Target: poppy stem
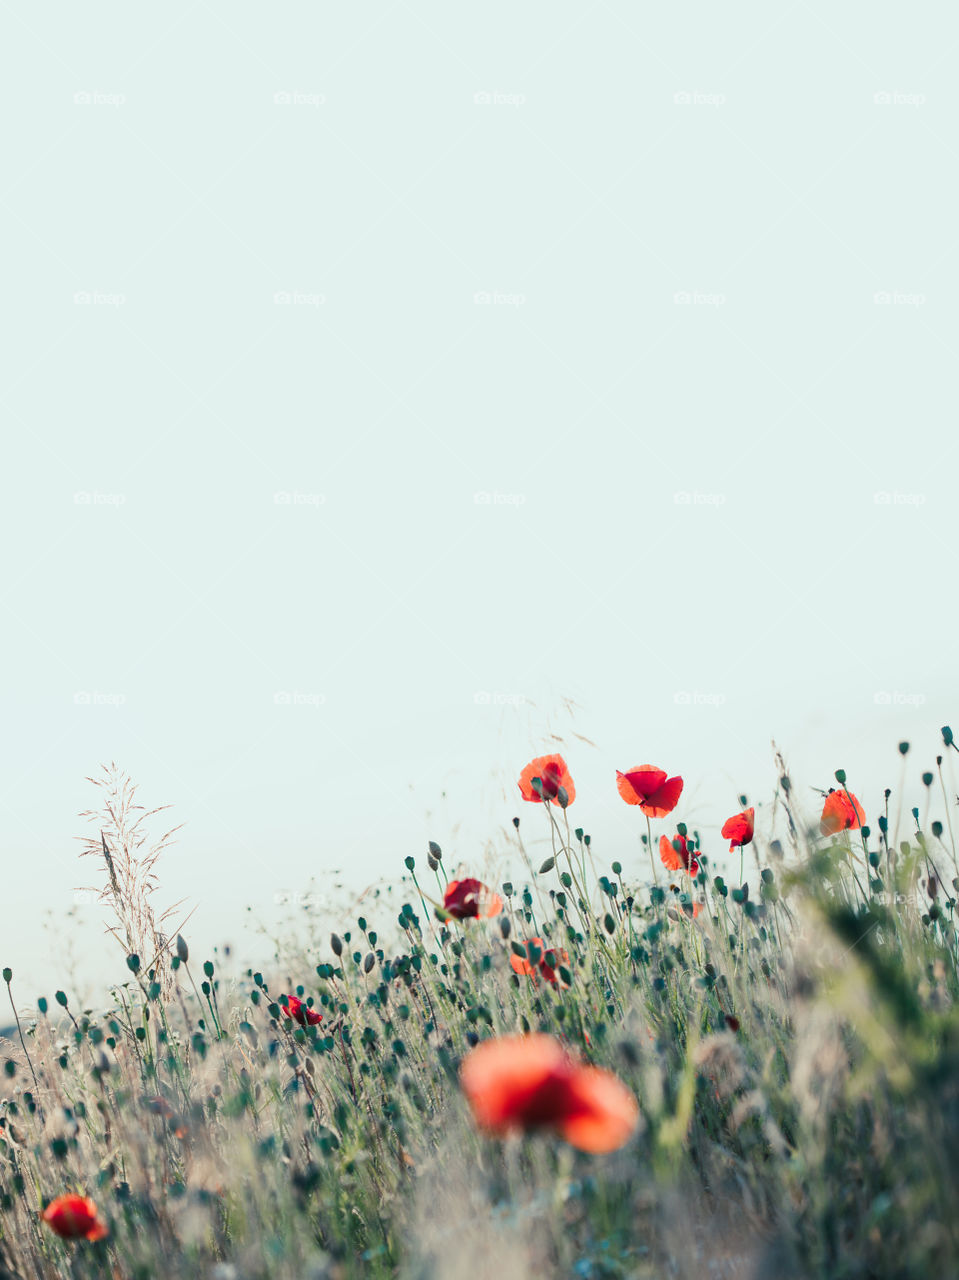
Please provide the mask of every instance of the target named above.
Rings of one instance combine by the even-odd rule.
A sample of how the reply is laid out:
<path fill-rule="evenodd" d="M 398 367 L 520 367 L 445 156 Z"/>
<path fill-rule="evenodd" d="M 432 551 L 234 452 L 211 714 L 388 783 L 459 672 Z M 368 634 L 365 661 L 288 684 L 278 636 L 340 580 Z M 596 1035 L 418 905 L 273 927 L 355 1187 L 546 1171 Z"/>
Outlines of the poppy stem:
<path fill-rule="evenodd" d="M 647 833 L 647 837 L 653 881 L 654 885 L 658 886 L 658 876 L 653 853 L 653 849 L 651 833 L 651 825 L 649 815 L 646 813 Z"/>

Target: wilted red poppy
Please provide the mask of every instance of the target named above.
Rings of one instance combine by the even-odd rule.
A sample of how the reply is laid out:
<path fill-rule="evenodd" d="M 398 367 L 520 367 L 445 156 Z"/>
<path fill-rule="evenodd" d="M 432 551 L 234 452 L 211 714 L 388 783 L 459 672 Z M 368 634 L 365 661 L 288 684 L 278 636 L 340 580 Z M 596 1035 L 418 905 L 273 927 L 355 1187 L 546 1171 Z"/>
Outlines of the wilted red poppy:
<path fill-rule="evenodd" d="M 852 828 L 857 830 L 865 823 L 865 813 L 857 798 L 844 790 L 831 790 L 826 797 L 821 817 L 820 830 L 823 835 L 834 834 L 841 830 Z"/>
<path fill-rule="evenodd" d="M 523 770 L 518 784 L 524 799 L 531 802 L 555 801 L 561 788 L 566 794 L 566 804 L 571 804 L 575 798 L 576 793 L 574 784 L 562 755 L 552 754 L 539 757 L 531 761 Z M 533 778 L 540 779 L 540 790 L 533 786 Z"/>
<path fill-rule="evenodd" d="M 547 948 L 541 938 L 533 937 L 523 944 L 527 950 L 525 958 L 512 952 L 510 956 L 510 965 L 517 974 L 524 975 L 536 980 L 537 970 L 549 983 L 567 986 L 557 977 L 557 967 L 568 962 L 568 952 Z M 539 960 L 536 964 L 530 957 L 530 948 L 539 953 Z"/>
<path fill-rule="evenodd" d="M 286 1016 L 296 1021 L 302 1026 L 319 1024 L 322 1020 L 322 1015 L 310 1007 L 293 994 L 286 997 L 287 1003 L 285 1007 L 281 1004 Z"/>
<path fill-rule="evenodd" d="M 56 1198 L 45 1209 L 42 1216 L 44 1222 L 58 1235 L 64 1238 L 84 1238 L 90 1241 L 100 1240 L 108 1236 L 108 1228 L 99 1216 L 97 1206 L 91 1198 L 75 1194 L 67 1194 Z"/>
<path fill-rule="evenodd" d="M 524 1036 L 509 1036 L 485 1041 L 467 1054 L 460 1068 L 460 1080 L 478 1125 L 498 1135 L 520 1130 L 551 1129 L 580 1150 L 599 1154 L 623 1147 L 637 1127 L 640 1112 L 633 1094 L 612 1073 L 572 1059 L 557 1040 L 543 1033 Z"/>
<path fill-rule="evenodd" d="M 671 840 L 663 834 L 660 839 L 660 857 L 665 867 L 670 870 L 685 870 L 694 879 L 699 873 L 699 864 L 694 851 L 690 848 L 686 837 L 677 833 Z"/>
<path fill-rule="evenodd" d="M 643 765 L 624 773 L 617 771 L 617 782 L 619 793 L 626 803 L 640 806 L 644 813 L 651 818 L 666 816 L 675 808 L 683 789 L 683 779 L 678 776 L 667 778 L 666 772 L 651 765 Z"/>
<path fill-rule="evenodd" d="M 721 830 L 722 838 L 730 840 L 730 852 L 737 847 L 744 846 L 752 841 L 754 833 L 754 821 L 755 811 L 753 807 L 749 807 L 740 813 L 729 818 L 724 824 Z"/>
<path fill-rule="evenodd" d="M 462 919 L 494 916 L 500 913 L 503 907 L 502 899 L 476 878 L 465 878 L 461 880 L 453 880 L 448 883 L 444 895 L 444 909 L 456 919 Z"/>

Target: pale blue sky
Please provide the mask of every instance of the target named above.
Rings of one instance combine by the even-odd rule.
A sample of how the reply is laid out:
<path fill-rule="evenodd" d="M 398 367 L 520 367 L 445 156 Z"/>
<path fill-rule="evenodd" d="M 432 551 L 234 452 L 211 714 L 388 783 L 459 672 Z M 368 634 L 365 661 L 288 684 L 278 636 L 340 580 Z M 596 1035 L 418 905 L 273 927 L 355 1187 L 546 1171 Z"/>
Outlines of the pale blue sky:
<path fill-rule="evenodd" d="M 954 711 L 957 217 L 953 6 L 708 4 L 375 2 L 366 5 L 171 3 L 158 10 L 9 0 L 0 15 L 5 54 L 0 93 L 8 122 L 0 211 L 6 254 L 3 315 L 4 752 L 0 820 L 5 892 L 0 958 L 40 990 L 64 979 L 39 925 L 49 912 L 59 932 L 89 871 L 75 860 L 89 773 L 114 758 L 188 826 L 165 860 L 163 900 L 191 899 L 195 942 L 239 941 L 245 905 L 271 917 L 275 897 L 343 866 L 358 886 L 394 873 L 432 837 L 472 869 L 518 808 L 513 778 L 559 732 L 580 791 L 572 816 L 594 833 L 598 853 L 642 872 L 637 823 L 616 796 L 613 771 L 651 761 L 688 778 L 681 815 L 701 825 L 711 852 L 741 790 L 758 802 L 772 793 L 774 735 L 803 783 L 826 787 L 841 764 L 872 812 L 899 775 L 898 739 L 917 742 L 907 771 L 913 791 Z M 83 904 L 83 974 L 103 976 L 114 962 Z"/>

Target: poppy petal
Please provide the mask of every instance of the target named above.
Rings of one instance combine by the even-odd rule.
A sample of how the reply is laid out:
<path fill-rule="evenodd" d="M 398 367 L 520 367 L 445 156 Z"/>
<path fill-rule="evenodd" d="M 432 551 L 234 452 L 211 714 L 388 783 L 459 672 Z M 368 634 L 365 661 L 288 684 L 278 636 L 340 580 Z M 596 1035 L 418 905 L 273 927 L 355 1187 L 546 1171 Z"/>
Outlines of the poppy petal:
<path fill-rule="evenodd" d="M 545 800 L 555 800 L 560 787 L 565 791 L 567 798 L 567 808 L 575 799 L 576 791 L 565 761 L 562 755 L 556 753 L 535 758 L 522 771 L 518 784 L 524 800 L 535 803 L 541 803 Z M 533 778 L 540 778 L 541 792 L 533 787 Z"/>
<path fill-rule="evenodd" d="M 563 1137 L 572 1145 L 583 1151 L 596 1154 L 611 1152 L 623 1146 L 633 1134 L 639 1121 L 639 1109 L 635 1098 L 628 1088 L 610 1072 L 597 1067 L 583 1066 L 576 1070 L 572 1083 L 572 1094 L 576 1109 L 560 1126 Z"/>

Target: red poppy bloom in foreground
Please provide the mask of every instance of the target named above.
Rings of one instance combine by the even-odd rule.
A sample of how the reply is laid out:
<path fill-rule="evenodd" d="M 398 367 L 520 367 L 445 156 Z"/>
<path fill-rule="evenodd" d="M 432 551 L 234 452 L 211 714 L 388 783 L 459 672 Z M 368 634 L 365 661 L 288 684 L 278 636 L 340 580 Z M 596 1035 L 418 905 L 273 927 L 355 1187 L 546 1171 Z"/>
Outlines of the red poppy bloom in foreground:
<path fill-rule="evenodd" d="M 558 979 L 556 971 L 559 965 L 568 962 L 568 952 L 546 948 L 542 938 L 533 937 L 523 944 L 527 953 L 525 958 L 514 953 L 510 955 L 510 963 L 513 970 L 519 975 L 525 975 L 536 981 L 537 970 L 549 983 L 567 986 Z M 531 947 L 538 949 L 540 956 L 539 962 L 535 966 L 530 958 L 529 953 Z"/>
<path fill-rule="evenodd" d="M 632 1092 L 610 1072 L 572 1059 L 557 1040 L 543 1033 L 523 1036 L 509 1036 L 485 1041 L 469 1052 L 461 1064 L 460 1080 L 478 1125 L 500 1136 L 519 1130 L 543 1129 L 555 1132 L 579 1150 L 595 1153 L 609 1152 L 624 1146 L 637 1127 L 640 1112 Z"/>
<path fill-rule="evenodd" d="M 651 765 L 643 765 L 624 773 L 617 771 L 617 782 L 619 793 L 626 803 L 640 806 L 644 813 L 651 818 L 666 816 L 675 808 L 683 789 L 683 779 L 678 776 L 667 778 L 666 772 Z"/>
<path fill-rule="evenodd" d="M 576 794 L 575 787 L 563 757 L 557 753 L 538 757 L 531 761 L 523 770 L 518 784 L 524 799 L 531 802 L 555 801 L 561 787 L 566 792 L 567 805 L 572 803 Z M 540 779 L 540 792 L 533 785 L 533 778 Z"/>
<path fill-rule="evenodd" d="M 729 818 L 724 824 L 721 830 L 722 838 L 730 840 L 730 852 L 737 847 L 744 846 L 752 841 L 754 833 L 754 821 L 755 811 L 753 807 L 749 807 L 740 813 Z"/>
<path fill-rule="evenodd" d="M 450 881 L 446 887 L 443 904 L 446 911 L 456 919 L 463 919 L 494 916 L 500 913 L 503 907 L 502 899 L 475 877 Z"/>
<path fill-rule="evenodd" d="M 699 873 L 699 864 L 694 851 L 690 848 L 686 837 L 677 833 L 671 840 L 663 834 L 660 839 L 660 857 L 665 867 L 670 870 L 685 870 L 694 879 Z"/>
<path fill-rule="evenodd" d="M 857 798 L 844 790 L 831 790 L 826 797 L 821 817 L 820 830 L 823 835 L 834 834 L 841 830 L 852 828 L 857 830 L 865 823 L 865 813 Z"/>
<path fill-rule="evenodd" d="M 100 1218 L 97 1207 L 92 1199 L 78 1194 L 67 1194 L 56 1198 L 45 1209 L 42 1216 L 44 1222 L 58 1235 L 64 1238 L 82 1238 L 92 1241 L 100 1240 L 108 1235 L 108 1228 Z"/>
<path fill-rule="evenodd" d="M 322 1015 L 310 1007 L 293 994 L 287 997 L 287 1004 L 284 1011 L 286 1016 L 296 1021 L 302 1026 L 319 1024 L 322 1020 Z"/>

